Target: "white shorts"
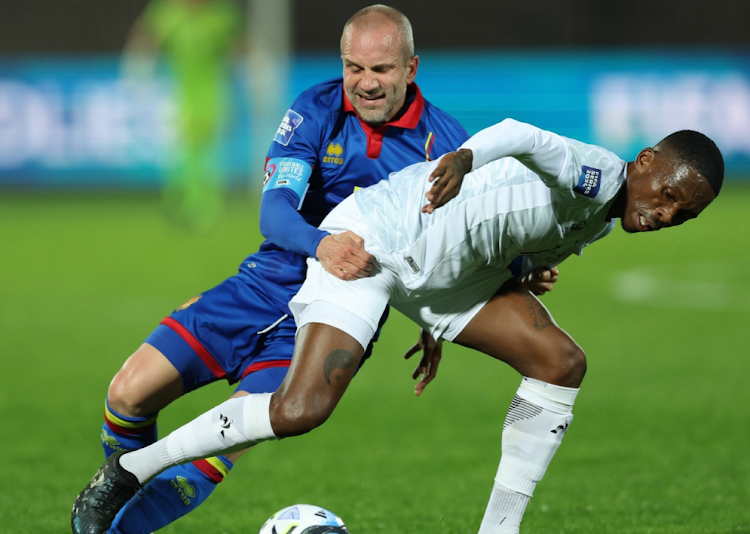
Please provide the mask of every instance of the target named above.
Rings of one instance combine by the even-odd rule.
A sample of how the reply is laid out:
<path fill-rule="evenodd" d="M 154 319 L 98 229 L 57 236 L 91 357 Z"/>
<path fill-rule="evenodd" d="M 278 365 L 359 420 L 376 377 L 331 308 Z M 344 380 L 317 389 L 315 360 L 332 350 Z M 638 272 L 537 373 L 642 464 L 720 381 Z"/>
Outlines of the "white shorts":
<path fill-rule="evenodd" d="M 368 231 L 353 197 L 348 197 L 321 223 L 320 228 L 333 234 L 351 230 L 364 239 L 365 249 L 376 258 L 375 268 L 370 276 L 352 281 L 343 281 L 327 272 L 316 259 L 308 259 L 308 270 L 306 280 L 289 305 L 299 329 L 310 322 L 327 324 L 343 331 L 355 338 L 365 349 L 377 329 L 380 318 L 389 304 L 429 332 L 438 341 L 453 341 L 484 305 L 512 275 L 507 269 L 483 270 L 466 277 L 450 289 L 430 290 L 420 292 L 406 289 L 395 272 L 382 266 L 392 261 L 368 236 Z M 322 302 L 332 305 L 317 309 L 311 303 Z"/>

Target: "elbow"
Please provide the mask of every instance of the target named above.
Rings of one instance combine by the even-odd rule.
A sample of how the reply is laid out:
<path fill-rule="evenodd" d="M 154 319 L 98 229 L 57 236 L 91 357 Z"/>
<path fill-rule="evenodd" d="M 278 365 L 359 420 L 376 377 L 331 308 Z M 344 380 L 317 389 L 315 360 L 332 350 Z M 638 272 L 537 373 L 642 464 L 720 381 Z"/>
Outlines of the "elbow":
<path fill-rule="evenodd" d="M 269 239 L 272 232 L 273 226 L 266 216 L 264 218 L 261 211 L 261 216 L 259 220 L 259 230 L 261 234 L 264 238 Z"/>

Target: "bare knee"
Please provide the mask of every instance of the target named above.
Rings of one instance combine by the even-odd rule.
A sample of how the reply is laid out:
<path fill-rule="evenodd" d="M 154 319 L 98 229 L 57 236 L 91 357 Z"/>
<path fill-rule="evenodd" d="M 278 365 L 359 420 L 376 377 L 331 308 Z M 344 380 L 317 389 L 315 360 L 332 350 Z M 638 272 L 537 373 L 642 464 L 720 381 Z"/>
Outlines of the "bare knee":
<path fill-rule="evenodd" d="M 581 347 L 570 338 L 559 344 L 551 354 L 544 367 L 542 380 L 549 383 L 561 386 L 575 388 L 579 387 L 581 384 L 587 369 L 587 364 L 585 354 Z"/>
<path fill-rule="evenodd" d="M 270 415 L 272 427 L 275 435 L 280 438 L 301 435 L 311 431 L 326 422 L 335 407 L 327 399 L 320 397 L 313 400 L 301 396 L 294 397 L 277 392 L 272 398 L 270 408 Z"/>
<path fill-rule="evenodd" d="M 131 417 L 141 417 L 157 412 L 183 394 L 183 386 L 180 374 L 168 360 L 152 346 L 144 344 L 125 363 L 115 376 L 109 386 L 107 397 L 111 409 L 121 415 Z"/>
<path fill-rule="evenodd" d="M 138 379 L 129 374 L 118 372 L 115 376 L 110 384 L 107 394 L 107 400 L 111 409 L 117 413 L 129 417 L 141 417 L 153 412 L 147 409 L 149 399 L 138 389 Z"/>

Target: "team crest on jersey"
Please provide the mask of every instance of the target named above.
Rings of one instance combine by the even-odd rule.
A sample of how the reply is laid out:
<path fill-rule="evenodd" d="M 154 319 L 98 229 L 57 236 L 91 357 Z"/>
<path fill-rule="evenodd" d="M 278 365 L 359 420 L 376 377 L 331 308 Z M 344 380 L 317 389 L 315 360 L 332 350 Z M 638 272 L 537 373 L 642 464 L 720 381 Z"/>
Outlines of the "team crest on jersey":
<path fill-rule="evenodd" d="M 186 309 L 196 302 L 202 298 L 202 294 L 192 298 L 186 302 L 174 311 L 181 311 Z"/>
<path fill-rule="evenodd" d="M 344 151 L 343 147 L 338 143 L 330 142 L 326 150 L 326 154 L 321 161 L 324 163 L 330 163 L 338 165 L 343 165 L 344 161 L 343 155 Z"/>
<path fill-rule="evenodd" d="M 591 198 L 595 198 L 598 193 L 600 186 L 601 170 L 585 166 L 582 166 L 582 171 L 577 184 L 573 189 L 578 194 Z"/>
<path fill-rule="evenodd" d="M 304 119 L 301 115 L 290 109 L 288 109 L 274 137 L 274 141 L 284 146 L 288 146 L 289 143 L 294 134 L 295 130 L 300 126 Z"/>

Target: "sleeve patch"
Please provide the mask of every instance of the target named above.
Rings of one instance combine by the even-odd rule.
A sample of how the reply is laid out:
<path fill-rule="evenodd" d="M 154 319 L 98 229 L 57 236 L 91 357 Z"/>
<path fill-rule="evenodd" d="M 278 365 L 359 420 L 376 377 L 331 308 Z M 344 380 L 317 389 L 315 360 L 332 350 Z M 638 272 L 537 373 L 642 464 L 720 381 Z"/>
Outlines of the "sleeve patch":
<path fill-rule="evenodd" d="M 293 110 L 288 109 L 274 137 L 274 141 L 284 146 L 288 146 L 289 143 L 294 134 L 296 128 L 300 126 L 304 119 L 301 115 Z"/>
<path fill-rule="evenodd" d="M 582 171 L 577 184 L 573 189 L 578 194 L 591 198 L 595 198 L 600 188 L 601 170 L 585 166 L 582 166 Z"/>
<path fill-rule="evenodd" d="M 264 180 L 263 192 L 272 189 L 284 187 L 292 189 L 302 199 L 312 172 L 312 167 L 305 162 L 297 159 L 289 158 L 273 158 L 267 161 Z"/>

